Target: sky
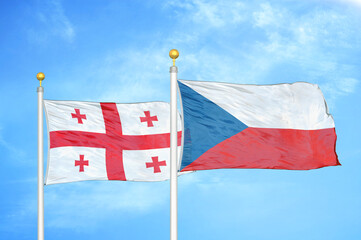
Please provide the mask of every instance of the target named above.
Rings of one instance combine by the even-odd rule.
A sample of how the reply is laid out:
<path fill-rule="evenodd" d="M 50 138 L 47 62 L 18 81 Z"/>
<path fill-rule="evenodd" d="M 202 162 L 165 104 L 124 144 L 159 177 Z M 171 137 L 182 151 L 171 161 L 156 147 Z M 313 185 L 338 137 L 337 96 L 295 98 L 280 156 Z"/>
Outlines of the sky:
<path fill-rule="evenodd" d="M 180 177 L 178 183 L 178 235 L 180 240 L 206 239 L 210 240 L 229 239 L 266 240 L 343 239 L 353 240 L 361 239 L 361 120 L 361 69 L 361 0 L 309 0 L 237 1 L 227 0 L 215 1 L 203 0 L 165 1 L 115 1 L 7 0 L 1 0 L 0 5 L 0 70 L 1 74 L 0 145 L 0 239 L 37 239 L 37 115 L 36 74 L 41 71 L 45 73 L 44 98 L 56 100 L 106 101 L 122 103 L 153 101 L 169 101 L 169 68 L 172 63 L 168 55 L 170 49 L 175 48 L 181 53 L 177 61 L 179 79 L 226 82 L 245 84 L 272 84 L 305 81 L 318 84 L 323 92 L 336 125 L 337 141 L 336 150 L 342 166 L 306 171 L 244 169 L 200 171 Z M 45 186 L 45 239 L 146 239 L 169 239 L 169 182 L 155 182 L 89 181 Z M 44 128 L 45 143 L 47 138 Z"/>

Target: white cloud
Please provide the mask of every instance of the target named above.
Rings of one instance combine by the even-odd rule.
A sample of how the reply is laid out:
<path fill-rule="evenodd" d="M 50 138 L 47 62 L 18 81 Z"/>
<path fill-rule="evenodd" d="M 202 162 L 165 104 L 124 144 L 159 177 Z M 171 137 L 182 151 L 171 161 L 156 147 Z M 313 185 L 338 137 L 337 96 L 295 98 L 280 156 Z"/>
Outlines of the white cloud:
<path fill-rule="evenodd" d="M 163 101 L 167 100 L 164 95 L 164 88 L 169 84 L 169 71 L 167 66 L 171 66 L 171 60 L 168 55 L 169 50 L 158 46 L 157 47 L 139 50 L 133 49 L 116 51 L 107 55 L 105 61 L 99 63 L 100 67 L 94 77 L 101 79 L 106 79 L 106 82 L 102 81 L 102 87 L 104 90 L 99 98 L 103 101 L 134 102 L 155 101 Z"/>
<path fill-rule="evenodd" d="M 354 93 L 360 81 L 356 79 L 352 78 L 344 77 L 343 78 L 329 79 L 330 80 L 323 83 L 319 85 L 323 91 L 328 97 L 327 101 L 328 105 L 331 109 L 335 107 L 337 98 L 348 95 Z"/>
<path fill-rule="evenodd" d="M 101 66 L 95 74 L 98 78 L 107 79 L 108 87 L 104 86 L 105 92 L 99 97 L 103 100 L 127 102 L 132 101 L 167 100 L 169 75 L 167 66 L 171 65 L 167 53 L 172 46 L 179 47 L 181 56 L 178 60 L 179 72 L 179 77 L 187 79 L 219 81 L 246 83 L 271 83 L 297 80 L 315 82 L 321 85 L 324 80 L 335 82 L 337 86 L 342 86 L 346 74 L 357 83 L 357 77 L 352 75 L 357 72 L 356 66 L 342 63 L 339 58 L 343 50 L 361 51 L 361 36 L 356 29 L 357 21 L 353 16 L 346 16 L 341 10 L 312 8 L 307 12 L 299 14 L 286 7 L 265 2 L 258 4 L 228 1 L 187 0 L 182 2 L 172 1 L 164 4 L 165 11 L 171 10 L 170 15 L 176 14 L 174 27 L 159 41 L 150 41 L 145 49 L 139 49 L 119 50 L 107 55 L 97 66 Z M 280 79 L 277 75 L 281 75 L 287 68 L 279 67 L 283 65 L 287 66 L 291 65 L 295 68 L 293 74 L 286 79 Z M 339 90 L 344 94 L 352 94 L 352 91 Z M 252 30 L 241 30 L 250 25 Z M 351 88 L 358 84 L 349 84 Z M 297 75 L 304 77 L 300 80 Z"/>
<path fill-rule="evenodd" d="M 361 0 L 332 0 L 334 1 L 342 3 L 350 4 L 358 7 L 361 7 Z"/>
<path fill-rule="evenodd" d="M 159 208 L 164 208 L 169 202 L 169 182 L 146 183 L 136 182 L 111 182 L 107 181 L 101 182 L 92 182 L 90 181 L 67 184 L 61 184 L 49 186 L 45 186 L 44 192 L 45 214 L 45 224 L 46 228 L 71 228 L 80 231 L 88 231 L 91 229 L 96 229 L 99 223 L 110 218 L 123 219 L 122 215 L 127 214 L 131 217 L 134 217 L 154 211 L 159 211 Z M 28 197 L 20 198 L 17 202 L 17 207 L 15 211 L 7 214 L 4 218 L 5 221 L 10 222 L 14 229 L 7 229 L 7 231 L 15 231 L 21 225 L 28 222 L 30 217 L 36 215 L 36 197 Z M 114 215 L 115 211 L 118 214 Z"/>
<path fill-rule="evenodd" d="M 90 226 L 95 229 L 99 222 L 111 218 L 125 219 L 121 216 L 125 214 L 134 217 L 152 212 L 158 212 L 165 208 L 168 209 L 170 192 L 169 181 L 159 182 L 111 182 L 107 181 L 97 182 L 89 182 L 53 185 L 45 187 L 45 208 L 47 221 L 46 223 L 49 227 L 62 228 L 75 228 L 80 231 L 88 231 Z M 186 188 L 194 182 L 185 180 L 181 187 Z M 193 174 L 188 174 L 178 178 L 184 180 L 188 177 L 191 179 Z M 87 221 L 86 227 L 82 224 Z M 115 211 L 118 216 L 113 216 Z"/>
<path fill-rule="evenodd" d="M 358 76 L 357 66 L 352 64 L 348 64 L 343 56 L 349 51 L 351 51 L 348 58 L 353 59 L 352 55 L 361 51 L 361 33 L 354 27 L 360 24 L 356 17 L 351 14 L 346 16 L 342 10 L 338 10 L 334 8 L 326 9 L 314 8 L 300 16 L 281 6 L 273 6 L 268 3 L 260 5 L 260 10 L 256 10 L 253 15 L 256 27 L 261 28 L 268 40 L 264 41 L 258 41 L 252 54 L 259 59 L 264 59 L 268 67 L 264 70 L 272 72 L 274 68 L 278 69 L 277 74 L 282 75 L 282 71 L 287 71 L 287 68 L 277 67 L 283 65 L 293 67 L 295 76 L 290 76 L 289 81 L 294 81 L 292 77 L 302 76 L 301 81 L 317 82 L 328 97 L 327 100 L 330 106 L 335 107 L 336 99 L 343 96 L 353 93 L 358 84 L 357 76 Z"/>
<path fill-rule="evenodd" d="M 244 19 L 244 5 L 242 2 L 234 1 L 218 1 L 196 0 L 188 0 L 183 2 L 179 1 L 168 1 L 165 5 L 166 8 L 173 8 L 173 7 L 182 9 L 182 11 L 186 11 L 186 17 L 182 14 L 185 12 L 178 13 L 178 17 L 184 19 L 181 21 L 188 21 L 189 18 L 195 23 L 199 24 L 207 28 L 212 27 L 218 28 L 227 26 L 229 24 L 236 24 L 241 23 Z"/>
<path fill-rule="evenodd" d="M 258 27 L 264 27 L 270 25 L 274 26 L 278 26 L 283 17 L 283 14 L 279 11 L 271 7 L 272 6 L 268 3 L 262 3 L 260 6 L 261 10 L 253 12 L 254 21 L 254 25 Z"/>
<path fill-rule="evenodd" d="M 36 16 L 39 23 L 36 28 L 30 28 L 28 31 L 29 36 L 32 41 L 38 42 L 42 43 L 48 41 L 49 38 L 53 36 L 59 37 L 68 42 L 72 42 L 75 37 L 75 30 L 73 25 L 70 21 L 66 15 L 60 0 L 52 0 L 43 3 L 39 6 L 39 10 L 36 12 Z"/>
<path fill-rule="evenodd" d="M 16 159 L 18 161 L 24 161 L 26 160 L 22 160 L 25 158 L 26 154 L 23 150 L 18 148 L 11 144 L 3 138 L 2 133 L 2 129 L 0 126 L 0 147 L 2 147 L 8 154 L 12 159 Z"/>
<path fill-rule="evenodd" d="M 342 92 L 347 94 L 355 92 L 355 90 L 357 86 L 359 81 L 353 78 L 345 78 L 341 79 L 339 87 Z"/>

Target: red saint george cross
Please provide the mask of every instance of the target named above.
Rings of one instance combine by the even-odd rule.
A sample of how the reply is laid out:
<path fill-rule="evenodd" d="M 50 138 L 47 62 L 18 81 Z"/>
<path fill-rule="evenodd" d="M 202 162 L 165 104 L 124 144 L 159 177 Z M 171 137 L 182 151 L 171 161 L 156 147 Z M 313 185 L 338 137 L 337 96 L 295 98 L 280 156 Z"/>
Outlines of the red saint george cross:
<path fill-rule="evenodd" d="M 145 117 L 140 117 L 141 122 L 147 122 L 148 126 L 147 124 L 148 127 L 153 127 L 154 125 L 153 126 L 153 121 L 158 121 L 157 116 L 150 116 L 150 111 L 144 111 Z"/>
<path fill-rule="evenodd" d="M 80 160 L 75 160 L 75 166 L 79 166 L 79 172 L 84 172 L 84 166 L 89 166 L 89 164 L 88 160 L 84 160 L 84 155 L 80 155 Z"/>
<path fill-rule="evenodd" d="M 152 162 L 147 162 L 146 164 L 146 168 L 148 168 L 153 167 L 154 169 L 154 173 L 156 173 L 161 172 L 160 167 L 161 166 L 166 166 L 166 161 L 163 161 L 159 162 L 158 160 L 158 156 L 154 157 L 152 157 Z"/>
<path fill-rule="evenodd" d="M 79 124 L 83 124 L 82 118 L 83 119 L 87 120 L 86 119 L 86 115 L 84 114 L 80 114 L 80 110 L 78 109 L 73 109 L 75 110 L 75 114 L 73 113 L 71 113 L 72 117 L 73 118 L 77 118 Z"/>
<path fill-rule="evenodd" d="M 105 148 L 106 156 L 106 165 L 107 175 L 109 180 L 126 180 L 123 162 L 123 150 L 147 150 L 161 148 L 170 148 L 170 133 L 166 133 L 149 135 L 123 135 L 122 131 L 122 127 L 117 107 L 115 103 L 100 103 L 104 119 L 105 129 L 105 133 L 88 132 L 80 131 L 52 131 L 49 133 L 50 139 L 50 148 L 64 147 L 68 146 L 81 147 Z M 178 147 L 181 143 L 181 132 L 178 132 Z"/>

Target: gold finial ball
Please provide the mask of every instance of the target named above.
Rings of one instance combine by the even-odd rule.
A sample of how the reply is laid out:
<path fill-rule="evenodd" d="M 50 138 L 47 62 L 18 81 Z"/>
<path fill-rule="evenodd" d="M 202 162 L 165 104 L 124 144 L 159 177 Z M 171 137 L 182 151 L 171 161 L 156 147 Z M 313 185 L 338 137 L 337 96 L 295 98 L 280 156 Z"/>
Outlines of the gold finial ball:
<path fill-rule="evenodd" d="M 178 58 L 179 54 L 178 50 L 174 49 L 173 49 L 171 50 L 170 50 L 169 54 L 170 58 L 174 59 Z"/>
<path fill-rule="evenodd" d="M 41 72 L 39 72 L 36 76 L 39 81 L 41 81 L 45 79 L 45 74 Z"/>

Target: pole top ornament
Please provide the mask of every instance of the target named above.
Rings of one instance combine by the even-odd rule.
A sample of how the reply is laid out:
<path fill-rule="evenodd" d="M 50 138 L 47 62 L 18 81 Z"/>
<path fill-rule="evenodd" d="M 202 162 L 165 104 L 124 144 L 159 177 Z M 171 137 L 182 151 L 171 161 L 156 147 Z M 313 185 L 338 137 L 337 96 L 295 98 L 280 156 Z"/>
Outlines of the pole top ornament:
<path fill-rule="evenodd" d="M 40 82 L 40 87 L 42 82 L 45 78 L 45 74 L 41 72 L 39 72 L 36 76 L 36 77 Z"/>
<path fill-rule="evenodd" d="M 170 49 L 169 55 L 171 59 L 172 57 L 173 61 L 173 66 L 175 66 L 175 59 L 178 58 L 179 54 L 178 50 L 174 49 L 172 49 L 171 51 Z"/>

